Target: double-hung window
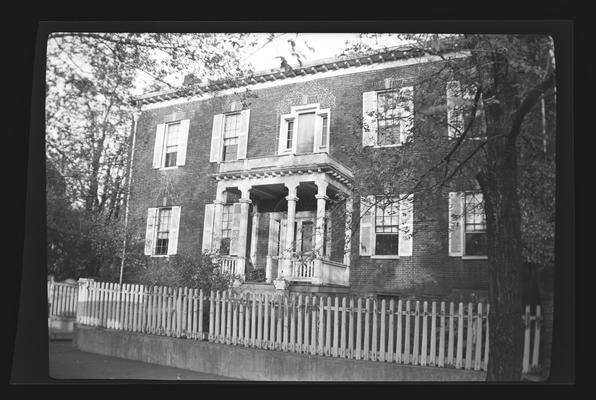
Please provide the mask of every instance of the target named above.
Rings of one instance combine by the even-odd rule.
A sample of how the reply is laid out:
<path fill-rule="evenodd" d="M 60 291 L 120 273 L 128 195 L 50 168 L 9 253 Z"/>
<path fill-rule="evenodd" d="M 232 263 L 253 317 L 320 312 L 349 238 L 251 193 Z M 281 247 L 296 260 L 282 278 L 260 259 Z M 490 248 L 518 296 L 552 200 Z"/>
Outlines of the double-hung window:
<path fill-rule="evenodd" d="M 399 209 L 397 199 L 391 198 L 386 198 L 382 196 L 377 196 L 375 210 L 375 255 L 397 255 L 399 244 Z"/>
<path fill-rule="evenodd" d="M 241 113 L 236 113 L 234 114 L 228 114 L 224 116 L 223 148 L 223 161 L 232 161 L 237 159 L 238 149 L 238 143 L 240 130 L 241 118 Z"/>
<path fill-rule="evenodd" d="M 475 101 L 477 87 L 471 84 L 463 84 L 458 81 L 449 81 L 446 86 L 447 106 L 447 114 L 448 134 L 449 138 L 456 138 L 461 136 L 467 129 L 466 138 L 471 139 L 483 139 L 486 135 L 486 123 L 482 96 L 481 94 L 476 105 Z M 476 111 L 472 120 L 472 111 L 476 106 Z"/>
<path fill-rule="evenodd" d="M 483 196 L 481 192 L 477 191 L 469 191 L 465 192 L 449 192 L 449 256 L 469 258 L 486 258 L 487 254 L 487 244 L 486 221 L 484 207 Z"/>
<path fill-rule="evenodd" d="M 164 167 L 174 167 L 177 165 L 178 143 L 179 139 L 180 122 L 166 124 L 165 156 Z"/>
<path fill-rule="evenodd" d="M 392 89 L 379 91 L 363 92 L 363 146 L 384 147 L 399 146 L 407 142 L 412 133 L 414 115 L 413 90 L 413 86 L 408 86 L 397 89 Z"/>
<path fill-rule="evenodd" d="M 170 228 L 171 208 L 160 208 L 159 211 L 156 235 L 155 255 L 168 255 L 168 246 L 169 242 Z"/>
<path fill-rule="evenodd" d="M 221 236 L 220 253 L 226 255 L 230 255 L 230 247 L 232 235 L 232 228 L 234 204 L 224 204 L 222 211 Z"/>
<path fill-rule="evenodd" d="M 464 242 L 464 256 L 487 256 L 487 245 L 486 222 L 482 194 L 475 192 L 466 192 L 464 199 Z"/>

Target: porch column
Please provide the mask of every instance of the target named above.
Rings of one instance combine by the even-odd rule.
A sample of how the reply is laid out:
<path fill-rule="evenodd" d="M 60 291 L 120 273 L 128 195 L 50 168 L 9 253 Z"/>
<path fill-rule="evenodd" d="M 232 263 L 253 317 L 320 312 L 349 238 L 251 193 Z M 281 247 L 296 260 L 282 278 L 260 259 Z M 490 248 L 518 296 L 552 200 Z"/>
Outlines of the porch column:
<path fill-rule="evenodd" d="M 313 283 L 321 284 L 323 280 L 322 259 L 324 255 L 323 251 L 325 239 L 325 220 L 326 202 L 328 198 L 326 194 L 328 183 L 324 179 L 316 182 L 318 190 L 317 195 L 315 195 L 317 202 L 316 220 L 315 229 L 315 253 L 316 257 L 314 260 L 314 279 Z"/>
<path fill-rule="evenodd" d="M 258 231 L 259 217 L 257 204 L 254 204 L 253 207 L 252 221 L 251 238 L 251 243 L 250 256 L 253 267 L 256 266 L 257 243 L 258 237 Z"/>
<path fill-rule="evenodd" d="M 252 203 L 249 197 L 249 193 L 250 187 L 242 187 L 241 190 L 242 196 L 239 200 L 240 206 L 240 220 L 238 242 L 238 261 L 236 273 L 245 279 L 246 267 L 247 240 L 248 236 L 248 221 L 250 204 Z"/>
<path fill-rule="evenodd" d="M 221 239 L 221 229 L 222 215 L 224 200 L 225 192 L 226 188 L 221 188 L 218 186 L 216 198 L 213 202 L 215 206 L 214 207 L 214 216 L 212 237 L 213 237 L 212 249 L 217 251 L 220 249 Z"/>
<path fill-rule="evenodd" d="M 294 249 L 295 222 L 296 204 L 299 199 L 296 195 L 297 191 L 298 183 L 285 184 L 288 189 L 288 196 L 286 197 L 287 203 L 287 219 L 286 242 L 284 245 L 283 254 L 283 261 L 281 264 L 281 271 L 278 275 L 282 278 L 291 276 L 291 268 Z"/>
<path fill-rule="evenodd" d="M 349 267 L 351 260 L 351 250 L 352 228 L 352 221 L 353 203 L 353 199 L 350 195 L 350 197 L 346 198 L 345 207 L 345 235 L 344 252 L 344 256 L 343 263 Z"/>

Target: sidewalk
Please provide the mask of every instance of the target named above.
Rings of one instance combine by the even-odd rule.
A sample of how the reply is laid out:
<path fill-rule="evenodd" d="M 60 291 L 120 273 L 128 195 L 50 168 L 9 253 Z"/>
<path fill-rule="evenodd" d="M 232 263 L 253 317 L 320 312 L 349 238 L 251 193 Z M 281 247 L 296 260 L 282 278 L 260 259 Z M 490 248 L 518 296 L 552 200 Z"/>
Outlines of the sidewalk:
<path fill-rule="evenodd" d="M 50 377 L 56 379 L 76 380 L 81 379 L 116 379 L 149 380 L 201 380 L 205 381 L 237 380 L 237 379 L 168 367 L 159 365 L 83 352 L 73 348 L 70 340 L 64 341 L 49 341 L 49 361 Z"/>

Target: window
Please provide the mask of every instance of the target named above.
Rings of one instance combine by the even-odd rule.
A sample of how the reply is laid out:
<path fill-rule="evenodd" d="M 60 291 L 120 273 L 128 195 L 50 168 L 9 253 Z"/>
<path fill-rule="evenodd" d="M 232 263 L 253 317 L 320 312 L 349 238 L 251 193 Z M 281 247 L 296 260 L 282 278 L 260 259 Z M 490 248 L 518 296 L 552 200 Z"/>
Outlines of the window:
<path fill-rule="evenodd" d="M 232 234 L 233 209 L 233 204 L 227 204 L 223 206 L 222 214 L 221 235 L 220 254 L 230 255 L 230 246 Z"/>
<path fill-rule="evenodd" d="M 290 151 L 293 147 L 293 135 L 294 121 L 295 120 L 291 119 L 287 121 L 287 132 L 286 149 Z"/>
<path fill-rule="evenodd" d="M 412 132 L 414 104 L 413 103 L 413 87 L 409 86 L 394 90 L 372 91 L 363 93 L 363 146 L 385 147 L 388 146 L 398 146 L 406 143 Z"/>
<path fill-rule="evenodd" d="M 401 129 L 397 92 L 392 91 L 378 93 L 377 106 L 377 121 L 378 129 L 377 144 L 380 146 L 400 144 L 400 127 Z"/>
<path fill-rule="evenodd" d="M 180 123 L 173 123 L 166 126 L 165 156 L 164 167 L 173 167 L 177 165 L 176 161 L 178 150 L 178 138 Z"/>
<path fill-rule="evenodd" d="M 397 199 L 393 198 L 387 198 L 384 196 L 377 196 L 375 210 L 375 255 L 398 255 L 399 233 L 399 209 Z"/>
<path fill-rule="evenodd" d="M 487 247 L 486 224 L 483 202 L 482 194 L 477 192 L 470 192 L 465 193 L 464 202 L 464 256 L 487 256 Z"/>
<path fill-rule="evenodd" d="M 292 113 L 281 115 L 279 144 L 278 151 L 279 154 L 304 154 L 322 151 L 327 152 L 329 137 L 329 109 L 320 109 L 319 104 L 308 105 L 292 107 Z"/>
<path fill-rule="evenodd" d="M 483 99 L 481 94 L 476 108 L 476 112 L 473 122 L 471 116 L 471 112 L 474 107 L 474 103 L 477 89 L 475 85 L 469 84 L 462 84 L 458 81 L 449 81 L 447 84 L 447 112 L 448 134 L 449 138 L 456 138 L 461 136 L 470 123 L 473 123 L 465 137 L 469 139 L 480 139 L 486 137 L 486 120 L 485 120 Z"/>
<path fill-rule="evenodd" d="M 224 125 L 223 140 L 223 161 L 233 161 L 237 159 L 238 149 L 238 142 L 240 130 L 241 118 L 241 114 L 239 113 L 233 114 L 225 115 Z"/>
<path fill-rule="evenodd" d="M 171 208 L 160 208 L 159 211 L 157 229 L 155 251 L 154 255 L 168 255 L 168 249 L 170 229 Z"/>

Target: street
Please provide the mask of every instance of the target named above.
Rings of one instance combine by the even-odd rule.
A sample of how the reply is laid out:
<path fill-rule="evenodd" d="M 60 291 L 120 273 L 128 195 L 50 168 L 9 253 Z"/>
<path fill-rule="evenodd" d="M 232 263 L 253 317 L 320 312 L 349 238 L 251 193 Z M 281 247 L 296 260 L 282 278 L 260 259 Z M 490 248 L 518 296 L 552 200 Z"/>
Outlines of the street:
<path fill-rule="evenodd" d="M 112 379 L 167 380 L 205 380 L 210 381 L 233 380 L 237 379 L 158 365 L 84 352 L 73 349 L 71 340 L 49 341 L 49 359 L 50 377 L 56 379 Z"/>

